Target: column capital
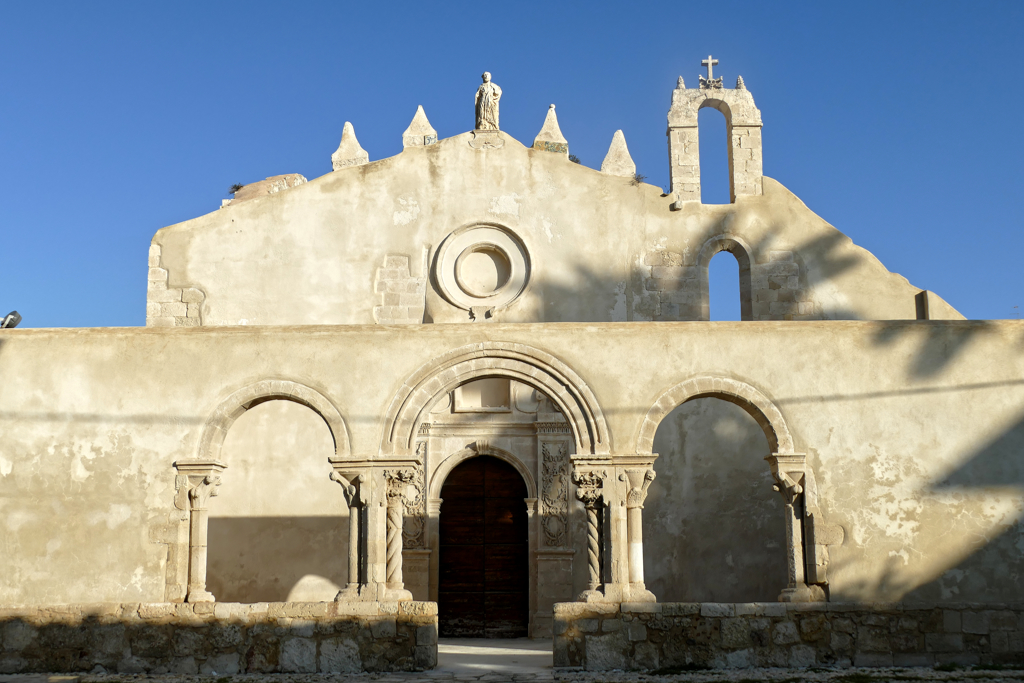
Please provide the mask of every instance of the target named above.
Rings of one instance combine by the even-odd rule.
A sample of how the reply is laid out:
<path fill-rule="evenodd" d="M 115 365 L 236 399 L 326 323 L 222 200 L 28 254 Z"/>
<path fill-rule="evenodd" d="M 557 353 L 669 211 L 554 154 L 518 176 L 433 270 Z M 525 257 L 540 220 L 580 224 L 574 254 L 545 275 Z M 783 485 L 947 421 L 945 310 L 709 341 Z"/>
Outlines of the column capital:
<path fill-rule="evenodd" d="M 336 469 L 329 476 L 330 480 L 339 484 L 342 488 L 346 503 L 350 507 L 364 507 L 368 502 L 363 486 L 363 484 L 366 480 L 366 475 L 360 473 L 340 471 Z"/>
<path fill-rule="evenodd" d="M 773 488 L 782 495 L 787 505 L 793 506 L 804 490 L 803 486 L 806 468 L 806 455 L 796 453 L 784 454 L 774 453 L 764 458 L 769 464 L 772 476 L 776 483 Z"/>
<path fill-rule="evenodd" d="M 606 469 L 591 468 L 583 469 L 573 467 L 572 480 L 576 487 L 576 496 L 589 508 L 597 505 L 603 494 L 604 480 L 609 476 Z"/>
<path fill-rule="evenodd" d="M 618 478 L 627 484 L 626 505 L 627 509 L 638 508 L 642 508 L 650 485 L 656 477 L 656 473 L 653 468 L 633 468 L 625 470 Z"/>
<path fill-rule="evenodd" d="M 175 504 L 179 509 L 186 509 L 185 504 L 187 499 L 188 507 L 195 511 L 205 509 L 209 498 L 218 495 L 218 488 L 221 483 L 221 473 L 227 466 L 221 461 L 201 459 L 181 459 L 172 464 L 178 472 L 178 476 L 184 478 L 183 485 L 178 487 Z"/>

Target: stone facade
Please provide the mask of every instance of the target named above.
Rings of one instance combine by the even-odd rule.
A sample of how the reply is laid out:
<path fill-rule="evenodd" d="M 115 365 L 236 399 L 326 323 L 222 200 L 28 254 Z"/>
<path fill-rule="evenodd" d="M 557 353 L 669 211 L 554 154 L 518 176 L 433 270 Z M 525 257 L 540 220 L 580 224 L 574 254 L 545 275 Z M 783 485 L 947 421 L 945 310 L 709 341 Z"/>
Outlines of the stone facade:
<path fill-rule="evenodd" d="M 937 632 L 923 613 L 894 622 L 888 607 L 831 619 L 830 603 L 1024 601 L 1024 527 L 1019 520 L 1024 372 L 1020 321 L 966 321 L 938 296 L 913 286 L 815 214 L 778 182 L 761 175 L 761 116 L 741 79 L 733 90 L 711 75 L 695 90 L 678 83 L 669 114 L 670 192 L 643 183 L 618 133 L 602 172 L 572 162 L 552 106 L 531 148 L 498 129 L 498 88 L 485 76 L 477 130 L 440 139 L 419 108 L 396 156 L 371 162 L 348 122 L 325 176 L 257 196 L 157 232 L 150 250 L 147 329 L 0 331 L 0 427 L 0 515 L 5 521 L 0 603 L 35 606 L 43 611 L 11 613 L 23 622 L 48 618 L 47 605 L 90 602 L 143 604 L 97 615 L 146 623 L 124 667 L 147 670 L 239 668 L 271 618 L 302 619 L 305 635 L 273 632 L 277 649 L 245 670 L 355 668 L 379 669 L 429 667 L 430 629 L 445 617 L 440 575 L 469 576 L 487 541 L 442 544 L 445 484 L 467 460 L 492 457 L 516 490 L 476 516 L 516 531 L 515 616 L 509 632 L 551 635 L 558 613 L 583 615 L 560 631 L 564 662 L 595 667 L 857 662 L 859 654 L 929 654 L 959 644 L 986 663 L 1017 637 Z M 700 203 L 696 113 L 709 105 L 728 117 L 733 202 L 724 206 Z M 741 322 L 710 322 L 709 263 L 724 250 L 739 262 Z M 239 623 L 238 643 L 177 655 L 172 636 L 211 614 Z M 718 603 L 752 599 L 814 605 L 830 637 L 812 635 L 806 613 L 783 606 L 659 605 L 669 589 L 677 598 Z M 23 639 L 21 624 L 4 637 L 13 671 L 53 666 L 33 647 L 49 626 Z M 332 628 L 351 634 L 368 626 L 366 640 L 335 642 Z M 150 613 L 167 638 L 149 647 Z M 1002 607 L 992 609 L 990 629 L 1005 632 Z M 698 501 L 711 514 L 693 522 Z"/>
<path fill-rule="evenodd" d="M 826 666 L 889 667 L 949 665 L 1024 666 L 1024 604 L 904 604 L 682 603 L 604 604 L 568 603 L 555 605 L 554 667 L 599 670 L 669 671 L 702 668 L 789 667 L 802 668 Z"/>
<path fill-rule="evenodd" d="M 244 673 L 355 673 L 363 671 L 419 671 L 435 667 L 437 659 L 437 627 L 436 604 L 405 602 L 401 603 L 323 603 L 189 604 L 155 603 L 55 605 L 43 609 L 26 607 L 0 607 L 0 673 L 55 672 L 88 672 L 98 666 L 109 672 L 123 673 L 226 675 Z"/>

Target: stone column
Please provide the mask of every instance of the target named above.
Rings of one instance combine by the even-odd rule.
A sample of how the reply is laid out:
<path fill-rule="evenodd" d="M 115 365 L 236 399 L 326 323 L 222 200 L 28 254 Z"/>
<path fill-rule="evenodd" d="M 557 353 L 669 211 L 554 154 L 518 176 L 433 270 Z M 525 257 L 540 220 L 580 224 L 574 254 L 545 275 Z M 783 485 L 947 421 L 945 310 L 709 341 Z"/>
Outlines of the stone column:
<path fill-rule="evenodd" d="M 573 474 L 573 483 L 577 486 L 576 493 L 577 497 L 585 506 L 587 518 L 587 555 L 589 575 L 588 588 L 578 597 L 578 601 L 591 602 L 605 600 L 601 591 L 602 575 L 601 561 L 603 550 L 600 521 L 602 510 L 604 480 L 607 476 L 607 470 L 576 470 Z"/>
<path fill-rule="evenodd" d="M 187 477 L 187 492 L 189 507 L 189 570 L 187 602 L 214 602 L 215 598 L 206 588 L 208 552 L 207 542 L 208 532 L 208 510 L 207 505 L 209 498 L 217 495 L 217 490 L 221 483 L 221 472 L 227 467 L 222 463 L 212 460 L 187 459 L 175 462 L 174 466 L 179 474 Z"/>
<path fill-rule="evenodd" d="M 402 571 L 403 529 L 406 489 L 414 480 L 414 470 L 405 468 L 385 469 L 387 511 L 386 524 L 386 589 L 385 600 L 412 600 L 411 592 L 404 590 Z"/>
<path fill-rule="evenodd" d="M 629 601 L 634 602 L 656 602 L 656 597 L 645 588 L 642 525 L 642 512 L 648 489 L 657 474 L 651 467 L 646 469 L 628 469 L 620 476 L 621 480 L 627 483 L 628 489 L 626 494 L 629 578 Z"/>
<path fill-rule="evenodd" d="M 336 470 L 330 474 L 331 480 L 340 484 L 347 504 L 349 508 L 348 561 L 348 581 L 346 587 L 336 595 L 335 601 L 357 600 L 361 598 L 365 584 L 365 577 L 362 570 L 363 560 L 361 549 L 361 525 L 360 520 L 366 502 L 362 488 L 366 477 L 361 474 L 344 472 Z"/>
<path fill-rule="evenodd" d="M 781 494 L 785 504 L 788 583 L 778 598 L 780 602 L 812 602 L 824 599 L 824 595 L 820 588 L 814 592 L 805 582 L 802 513 L 803 504 L 805 456 L 801 454 L 773 454 L 767 457 L 775 483 L 773 488 Z"/>

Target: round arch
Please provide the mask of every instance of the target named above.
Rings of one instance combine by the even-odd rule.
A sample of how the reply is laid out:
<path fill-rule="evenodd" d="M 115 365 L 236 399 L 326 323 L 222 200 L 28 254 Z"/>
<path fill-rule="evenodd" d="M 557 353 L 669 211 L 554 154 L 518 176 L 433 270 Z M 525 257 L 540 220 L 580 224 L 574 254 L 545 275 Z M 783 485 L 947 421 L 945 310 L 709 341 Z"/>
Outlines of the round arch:
<path fill-rule="evenodd" d="M 313 410 L 325 421 L 331 433 L 336 457 L 346 457 L 351 454 L 347 427 L 338 409 L 324 395 L 305 385 L 287 380 L 261 380 L 237 390 L 220 403 L 204 426 L 199 443 L 197 457 L 204 460 L 217 460 L 226 435 L 233 422 L 247 410 L 269 400 L 286 400 L 301 404 Z"/>
<path fill-rule="evenodd" d="M 676 407 L 690 400 L 708 397 L 723 399 L 744 409 L 761 427 L 768 441 L 772 453 L 795 453 L 793 439 L 781 411 L 765 394 L 748 384 L 734 379 L 708 376 L 700 376 L 680 383 L 663 393 L 644 418 L 637 440 L 637 453 L 651 453 L 656 430 L 663 419 Z"/>
<path fill-rule="evenodd" d="M 605 419 L 594 394 L 582 378 L 564 363 L 547 353 L 526 345 L 503 342 L 486 342 L 460 347 L 421 367 L 403 386 L 390 405 L 385 416 L 380 451 L 382 455 L 408 456 L 413 453 L 417 427 L 423 415 L 440 396 L 467 382 L 488 377 L 507 377 L 531 386 L 543 392 L 555 403 L 566 418 L 575 438 L 576 452 L 582 454 L 606 454 L 610 452 L 609 436 Z"/>
<path fill-rule="evenodd" d="M 451 454 L 438 464 L 428 486 L 428 497 L 432 499 L 440 498 L 440 492 L 449 474 L 457 467 L 468 460 L 480 456 L 492 456 L 509 464 L 519 473 L 526 485 L 529 498 L 538 498 L 536 481 L 526 465 L 518 458 L 508 451 L 487 445 L 477 445 L 462 449 Z"/>
<path fill-rule="evenodd" d="M 741 319 L 745 321 L 753 320 L 753 305 L 751 271 L 752 250 L 741 237 L 731 234 L 719 234 L 705 241 L 698 255 L 697 264 L 700 269 L 701 320 L 710 320 L 710 302 L 709 267 L 712 257 L 723 251 L 731 253 L 737 260 L 739 267 L 741 307 Z"/>

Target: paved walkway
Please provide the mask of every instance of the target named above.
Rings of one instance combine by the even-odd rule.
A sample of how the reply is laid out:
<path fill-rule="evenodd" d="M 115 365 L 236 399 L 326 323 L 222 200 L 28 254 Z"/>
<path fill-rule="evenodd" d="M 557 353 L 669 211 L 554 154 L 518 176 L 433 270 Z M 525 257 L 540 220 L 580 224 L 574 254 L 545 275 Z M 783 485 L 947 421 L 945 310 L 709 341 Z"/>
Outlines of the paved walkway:
<path fill-rule="evenodd" d="M 438 665 L 435 672 L 449 672 L 453 674 L 472 674 L 481 675 L 491 673 L 508 675 L 515 674 L 532 674 L 536 680 L 538 674 L 546 674 L 545 678 L 551 679 L 552 669 L 552 639 L 443 639 L 438 640 Z"/>

